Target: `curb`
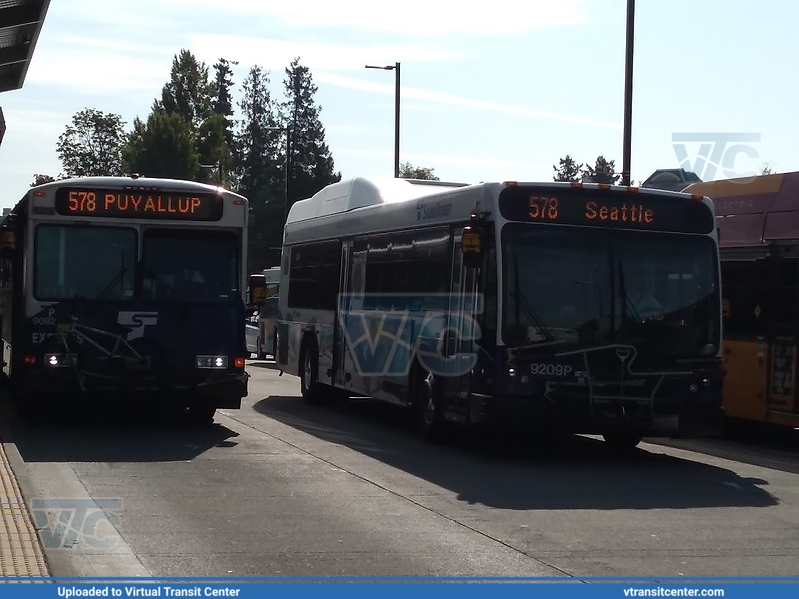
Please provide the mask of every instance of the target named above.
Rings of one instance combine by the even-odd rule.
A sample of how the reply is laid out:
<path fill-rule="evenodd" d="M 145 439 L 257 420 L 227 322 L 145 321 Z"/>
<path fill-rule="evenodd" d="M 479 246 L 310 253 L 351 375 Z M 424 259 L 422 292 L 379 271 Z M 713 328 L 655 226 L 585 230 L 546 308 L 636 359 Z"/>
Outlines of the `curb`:
<path fill-rule="evenodd" d="M 39 528 L 34 523 L 29 510 L 31 499 L 40 496 L 29 476 L 27 466 L 14 441 L 9 424 L 9 406 L 10 396 L 6 390 L 1 390 L 0 395 L 0 453 L 4 454 L 8 462 L 13 485 L 14 481 L 20 490 L 22 500 L 21 505 L 22 516 L 26 520 L 27 528 L 35 534 L 36 542 L 44 562 L 45 577 L 76 577 L 77 573 L 72 566 L 67 556 L 60 552 L 46 549 L 39 533 Z M 6 529 L 2 527 L 0 532 Z"/>

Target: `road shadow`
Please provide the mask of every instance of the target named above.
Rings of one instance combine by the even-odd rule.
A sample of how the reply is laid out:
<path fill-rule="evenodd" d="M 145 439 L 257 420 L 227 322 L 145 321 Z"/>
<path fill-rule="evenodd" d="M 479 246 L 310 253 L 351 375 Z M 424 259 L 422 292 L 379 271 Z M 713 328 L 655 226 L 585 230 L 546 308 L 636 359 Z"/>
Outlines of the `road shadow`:
<path fill-rule="evenodd" d="M 247 368 L 253 367 L 267 369 L 276 370 L 280 370 L 279 366 L 275 362 L 271 361 L 251 361 L 247 363 Z"/>
<path fill-rule="evenodd" d="M 369 400 L 353 400 L 334 407 L 307 406 L 298 397 L 270 396 L 255 403 L 254 409 L 264 415 L 330 443 L 342 445 L 438 486 L 451 490 L 461 502 L 514 510 L 547 509 L 637 510 L 725 507 L 770 507 L 778 504 L 778 499 L 763 488 L 769 484 L 765 480 L 745 478 L 728 469 L 640 449 L 621 456 L 608 450 L 603 441 L 581 436 L 554 437 L 538 443 L 518 436 L 473 438 L 455 434 L 446 445 L 431 445 L 410 431 L 406 412 L 394 406 Z"/>
<path fill-rule="evenodd" d="M 649 441 L 658 445 L 691 451 L 710 456 L 737 461 L 760 467 L 770 468 L 799 475 L 799 432 L 786 427 L 766 426 L 731 430 L 723 434 L 690 439 L 658 439 Z"/>
<path fill-rule="evenodd" d="M 204 425 L 193 424 L 185 410 L 119 408 L 88 408 L 62 409 L 43 415 L 41 420 L 32 422 L 19 416 L 8 395 L 4 393 L 0 397 L 0 419 L 4 420 L 21 455 L 26 462 L 149 462 L 188 461 L 215 447 L 234 447 L 239 434 L 220 424 Z"/>

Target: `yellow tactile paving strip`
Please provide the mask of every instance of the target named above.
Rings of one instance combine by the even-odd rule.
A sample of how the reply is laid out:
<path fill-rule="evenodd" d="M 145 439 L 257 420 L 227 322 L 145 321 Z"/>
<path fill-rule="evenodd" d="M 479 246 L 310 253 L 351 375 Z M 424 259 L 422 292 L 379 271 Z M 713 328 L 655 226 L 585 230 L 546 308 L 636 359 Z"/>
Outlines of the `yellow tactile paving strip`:
<path fill-rule="evenodd" d="M 7 577 L 21 576 L 30 577 L 47 577 L 49 573 L 38 536 L 5 452 L 0 443 L 0 576 Z"/>

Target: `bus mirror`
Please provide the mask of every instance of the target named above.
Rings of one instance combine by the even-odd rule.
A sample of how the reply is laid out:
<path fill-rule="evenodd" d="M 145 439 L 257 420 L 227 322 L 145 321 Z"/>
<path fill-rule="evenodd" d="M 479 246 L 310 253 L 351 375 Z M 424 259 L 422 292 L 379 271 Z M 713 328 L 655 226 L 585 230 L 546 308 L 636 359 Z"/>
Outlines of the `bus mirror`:
<path fill-rule="evenodd" d="M 248 304 L 251 306 L 261 306 L 265 303 L 266 297 L 266 284 L 265 277 L 261 274 L 253 274 L 255 275 L 250 275 L 248 297 Z"/>
<path fill-rule="evenodd" d="M 13 254 L 15 247 L 15 234 L 13 231 L 5 230 L 0 233 L 0 253 L 5 256 Z"/>
<path fill-rule="evenodd" d="M 483 247 L 482 246 L 483 239 L 482 232 L 477 228 L 471 225 L 467 225 L 462 231 L 461 244 L 461 250 L 463 258 L 463 262 L 466 268 L 478 268 L 482 262 Z"/>

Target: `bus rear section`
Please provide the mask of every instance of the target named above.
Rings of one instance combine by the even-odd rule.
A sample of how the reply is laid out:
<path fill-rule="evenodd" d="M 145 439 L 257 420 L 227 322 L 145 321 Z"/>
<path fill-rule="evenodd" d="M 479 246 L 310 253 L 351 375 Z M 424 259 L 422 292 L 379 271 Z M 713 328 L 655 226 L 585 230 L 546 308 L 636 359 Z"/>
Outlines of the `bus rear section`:
<path fill-rule="evenodd" d="M 127 402 L 188 407 L 197 421 L 211 422 L 216 408 L 238 408 L 247 394 L 244 287 L 246 200 L 223 190 L 194 183 L 156 180 L 107 178 L 61 182 L 38 188 L 17 205 L 13 227 L 22 256 L 17 257 L 13 293 L 20 317 L 9 336 L 11 358 L 6 372 L 27 411 L 50 402 Z M 164 207 L 187 195 L 200 205 L 210 205 L 192 218 L 190 212 L 69 214 L 68 209 L 59 210 L 58 198 L 77 188 L 103 197 L 140 198 L 142 207 L 151 196 L 159 198 Z M 30 212 L 30 203 L 40 205 L 55 202 L 55 215 Z"/>
<path fill-rule="evenodd" d="M 728 425 L 770 425 L 787 428 L 799 428 L 799 386 L 797 382 L 797 354 L 799 350 L 799 244 L 799 172 L 786 173 L 691 184 L 685 192 L 705 194 L 714 201 L 720 238 L 724 327 L 724 362 L 726 370 L 724 389 L 724 410 Z"/>

